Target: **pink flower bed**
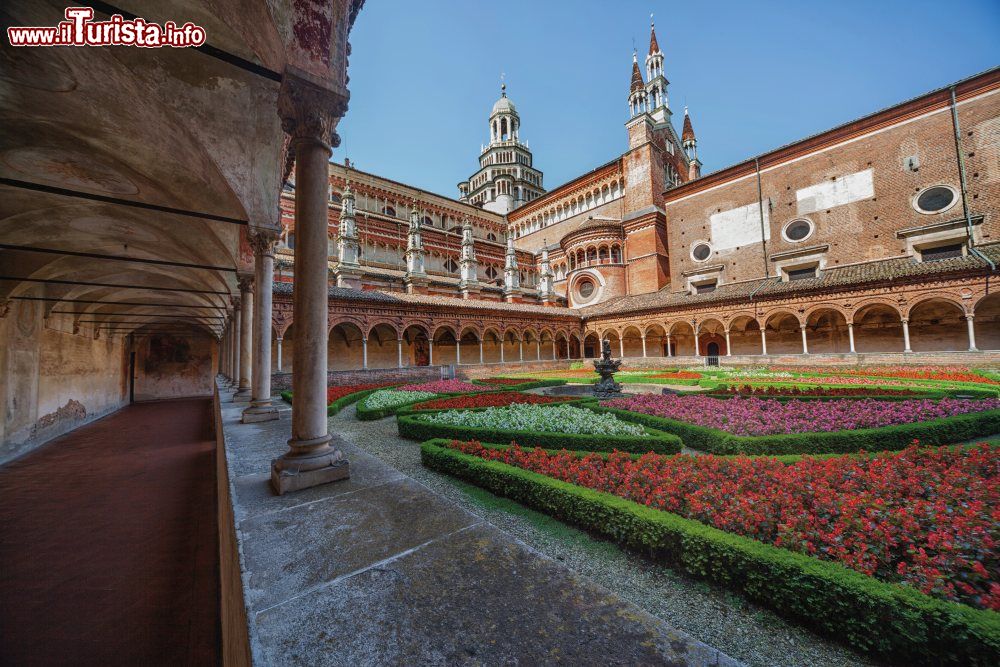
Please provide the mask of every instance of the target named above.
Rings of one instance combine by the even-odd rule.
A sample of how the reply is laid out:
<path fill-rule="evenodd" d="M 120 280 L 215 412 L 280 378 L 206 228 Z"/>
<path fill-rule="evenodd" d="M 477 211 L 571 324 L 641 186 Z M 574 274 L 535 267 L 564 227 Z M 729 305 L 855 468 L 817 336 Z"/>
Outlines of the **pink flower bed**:
<path fill-rule="evenodd" d="M 875 400 L 799 401 L 782 402 L 773 399 L 745 398 L 718 399 L 699 396 L 639 395 L 603 402 L 604 406 L 662 417 L 722 430 L 735 435 L 748 436 L 864 429 L 927 421 L 940 418 L 1000 408 L 1000 399 L 972 400 L 953 399 L 931 400 L 908 400 L 889 402 Z"/>
<path fill-rule="evenodd" d="M 489 391 L 488 387 L 473 384 L 458 380 L 443 380 L 416 384 L 410 384 L 399 387 L 400 390 L 407 391 L 418 391 L 438 393 L 471 393 Z"/>

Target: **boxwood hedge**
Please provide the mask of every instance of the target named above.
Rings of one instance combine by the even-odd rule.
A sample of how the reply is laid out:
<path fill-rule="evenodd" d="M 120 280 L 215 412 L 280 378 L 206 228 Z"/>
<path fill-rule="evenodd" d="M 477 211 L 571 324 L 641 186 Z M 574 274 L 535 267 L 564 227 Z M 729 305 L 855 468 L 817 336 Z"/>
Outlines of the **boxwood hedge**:
<path fill-rule="evenodd" d="M 686 573 L 737 591 L 750 599 L 860 650 L 895 664 L 946 665 L 1000 665 L 1000 614 L 932 598 L 906 586 L 881 582 L 839 564 L 819 560 L 710 527 L 696 521 L 494 461 L 488 461 L 449 449 L 444 440 L 431 440 L 421 445 L 422 462 L 428 467 L 446 473 L 643 552 Z"/>
<path fill-rule="evenodd" d="M 566 385 L 567 381 L 563 379 L 555 379 L 535 380 L 525 379 L 529 381 L 516 385 L 496 384 L 492 384 L 482 380 L 473 380 L 470 382 L 492 390 L 515 391 L 525 391 L 531 389 Z"/>
<path fill-rule="evenodd" d="M 614 450 L 639 453 L 651 451 L 663 454 L 679 453 L 682 447 L 681 438 L 646 426 L 646 434 L 641 436 L 626 436 L 599 434 L 576 434 L 529 431 L 502 430 L 428 422 L 420 418 L 425 412 L 407 414 L 397 414 L 398 433 L 401 437 L 421 441 L 433 438 L 442 438 L 502 443 L 516 442 L 524 446 L 560 449 L 610 452 Z"/>
<path fill-rule="evenodd" d="M 387 385 L 387 386 L 355 392 L 341 397 L 327 405 L 327 413 L 329 417 L 337 414 L 344 408 L 352 404 L 357 402 L 380 389 L 389 389 L 400 385 Z M 280 393 L 283 400 L 290 404 L 292 403 L 292 391 L 286 390 Z"/>
<path fill-rule="evenodd" d="M 849 453 L 861 450 L 872 451 L 895 450 L 904 448 L 917 439 L 921 445 L 946 445 L 1000 433 L 1000 410 L 991 410 L 921 422 L 869 429 L 756 436 L 739 436 L 720 430 L 671 419 L 613 408 L 603 407 L 593 402 L 582 404 L 587 408 L 600 412 L 609 412 L 623 419 L 679 436 L 686 447 L 713 454 L 796 454 Z"/>

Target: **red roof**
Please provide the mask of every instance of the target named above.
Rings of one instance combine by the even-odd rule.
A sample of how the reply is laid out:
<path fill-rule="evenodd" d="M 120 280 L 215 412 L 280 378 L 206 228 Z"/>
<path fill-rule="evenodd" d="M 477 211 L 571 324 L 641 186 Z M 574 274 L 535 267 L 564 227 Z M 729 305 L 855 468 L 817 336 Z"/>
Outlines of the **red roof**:
<path fill-rule="evenodd" d="M 630 92 L 642 91 L 645 86 L 641 71 L 635 59 L 634 58 L 633 64 Z"/>
<path fill-rule="evenodd" d="M 651 23 L 651 35 L 650 42 L 649 55 L 652 55 L 656 53 L 660 52 L 655 33 L 655 29 Z"/>
<path fill-rule="evenodd" d="M 682 132 L 682 141 L 693 141 L 696 139 L 691 121 L 686 109 L 685 110 L 685 114 Z"/>

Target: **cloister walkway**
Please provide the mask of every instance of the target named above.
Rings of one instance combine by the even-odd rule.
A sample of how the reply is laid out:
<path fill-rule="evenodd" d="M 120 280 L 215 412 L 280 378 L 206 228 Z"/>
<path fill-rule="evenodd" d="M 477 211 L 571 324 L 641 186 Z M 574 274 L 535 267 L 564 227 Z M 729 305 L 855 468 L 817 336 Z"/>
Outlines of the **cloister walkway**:
<path fill-rule="evenodd" d="M 136 404 L 60 438 L 0 469 L 0 665 L 70 665 L 130 664 L 213 665 L 220 663 L 218 555 L 212 403 L 209 398 Z"/>

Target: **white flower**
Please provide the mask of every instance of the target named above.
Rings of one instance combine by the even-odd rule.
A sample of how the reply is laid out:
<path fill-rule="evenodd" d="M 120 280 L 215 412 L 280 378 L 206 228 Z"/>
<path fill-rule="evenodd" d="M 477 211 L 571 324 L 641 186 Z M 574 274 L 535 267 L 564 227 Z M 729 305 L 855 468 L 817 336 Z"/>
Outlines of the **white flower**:
<path fill-rule="evenodd" d="M 451 410 L 417 417 L 427 422 L 501 430 L 548 432 L 575 434 L 594 434 L 639 436 L 645 433 L 642 426 L 621 421 L 613 415 L 597 413 L 586 409 L 569 406 L 526 404 L 516 404 L 503 407 L 493 407 L 480 411 Z"/>

